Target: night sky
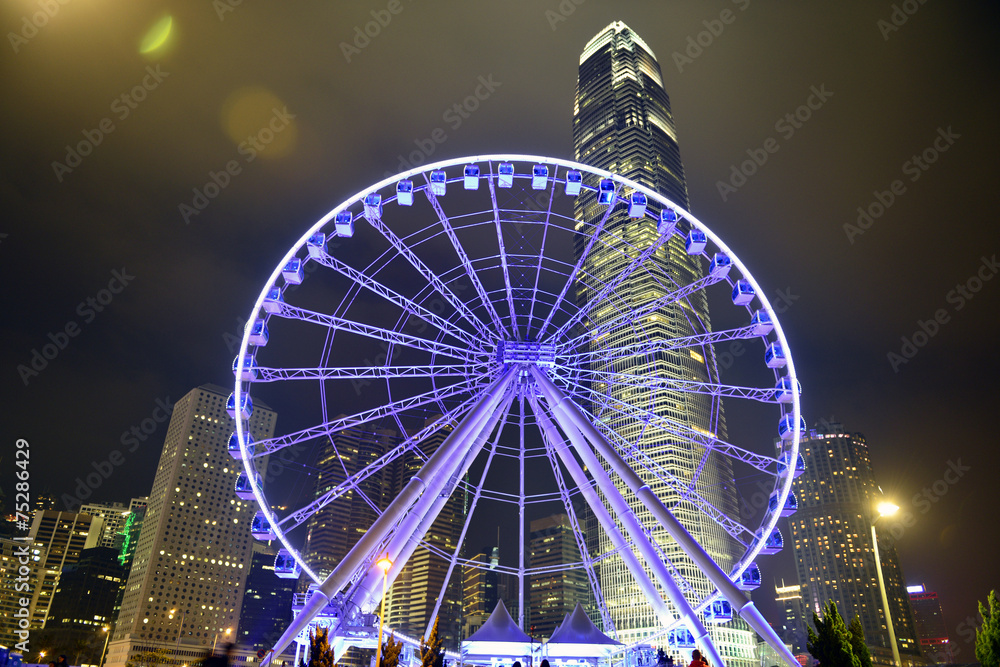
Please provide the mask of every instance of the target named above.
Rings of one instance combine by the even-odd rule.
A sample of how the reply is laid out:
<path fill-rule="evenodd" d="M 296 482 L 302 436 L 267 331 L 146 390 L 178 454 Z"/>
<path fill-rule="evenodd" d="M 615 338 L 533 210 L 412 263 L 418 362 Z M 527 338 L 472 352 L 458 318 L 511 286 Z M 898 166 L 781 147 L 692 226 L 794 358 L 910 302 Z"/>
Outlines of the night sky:
<path fill-rule="evenodd" d="M 274 265 L 305 229 L 342 200 L 419 160 L 503 152 L 572 157 L 571 121 L 579 53 L 594 34 L 613 20 L 623 20 L 643 37 L 660 61 L 678 132 L 693 212 L 733 248 L 779 307 L 804 389 L 803 409 L 808 421 L 835 420 L 867 436 L 881 488 L 914 518 L 896 542 L 907 581 L 940 591 L 948 625 L 965 661 L 974 659 L 965 619 L 994 586 L 1000 526 L 994 515 L 997 455 L 999 266 L 998 103 L 997 6 L 989 2 L 764 2 L 760 0 L 636 3 L 593 0 L 483 3 L 409 1 L 346 3 L 216 0 L 128 3 L 81 0 L 9 0 L 0 8 L 6 41 L 0 60 L 3 81 L 0 264 L 4 276 L 2 486 L 11 504 L 15 439 L 31 443 L 33 492 L 72 493 L 77 479 L 122 446 L 122 435 L 195 386 L 208 382 L 230 386 L 233 339 Z M 149 492 L 166 426 L 164 422 L 122 462 L 90 499 L 123 500 Z M 762 566 L 765 582 L 795 576 L 787 556 Z M 197 192 L 230 164 L 232 173 L 215 198 L 201 201 Z M 489 93 L 470 114 L 452 109 L 486 83 Z M 53 340 L 64 345 L 44 367 L 32 356 Z M 268 144 L 245 141 L 270 121 L 277 130 Z M 171 16 L 170 35 L 158 49 L 155 32 Z M 83 141 L 86 155 L 66 154 Z"/>

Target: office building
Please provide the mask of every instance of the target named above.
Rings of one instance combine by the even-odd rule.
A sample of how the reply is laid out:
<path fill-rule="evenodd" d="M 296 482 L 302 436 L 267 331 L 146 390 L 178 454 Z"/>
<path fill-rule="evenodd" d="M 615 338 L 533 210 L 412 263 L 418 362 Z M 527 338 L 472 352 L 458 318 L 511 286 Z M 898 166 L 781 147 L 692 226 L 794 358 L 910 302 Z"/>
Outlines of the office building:
<path fill-rule="evenodd" d="M 529 565 L 534 570 L 545 568 L 546 572 L 535 572 L 530 576 L 528 629 L 533 628 L 533 636 L 539 639 L 548 638 L 578 604 L 586 604 L 590 596 L 590 587 L 585 571 L 579 567 L 571 569 L 558 569 L 564 566 L 573 564 L 580 565 L 581 553 L 569 516 L 561 513 L 530 521 L 529 552 Z"/>
<path fill-rule="evenodd" d="M 796 566 L 807 616 L 820 611 L 828 600 L 834 600 L 847 623 L 856 615 L 860 618 L 873 661 L 890 665 L 893 660 L 879 587 L 871 534 L 872 523 L 877 517 L 875 506 L 882 498 L 873 473 L 868 445 L 862 433 L 848 433 L 841 424 L 824 423 L 823 427 L 814 427 L 802 440 L 800 452 L 805 461 L 805 472 L 794 480 L 793 488 L 800 509 L 789 519 Z M 906 665 L 919 663 L 919 653 L 912 615 L 896 552 L 884 524 L 878 522 L 878 548 L 888 596 L 891 616 L 901 659 Z"/>
<path fill-rule="evenodd" d="M 573 127 L 576 160 L 620 174 L 656 191 L 682 207 L 688 208 L 687 188 L 669 98 L 664 87 L 660 67 L 651 48 L 623 22 L 613 22 L 587 43 L 580 58 Z M 651 410 L 704 435 L 727 438 L 724 414 L 710 396 L 663 389 L 636 389 L 625 385 L 606 387 L 596 383 L 594 392 L 607 394 L 625 409 L 612 408 L 601 416 L 606 426 L 650 455 L 656 463 L 683 480 L 697 478 L 696 491 L 729 517 L 739 517 L 732 462 L 713 452 L 703 460 L 704 449 L 650 425 L 637 410 Z M 676 234 L 654 253 L 642 269 L 634 272 L 607 299 L 588 313 L 588 331 L 614 321 L 620 313 L 635 309 L 664 296 L 671 285 L 688 285 L 705 275 L 700 258 L 686 254 L 682 238 Z M 585 309 L 598 290 L 631 263 L 631 249 L 647 247 L 659 237 L 653 218 L 632 219 L 621 209 L 609 216 L 600 241 L 587 256 L 577 282 L 577 304 Z M 703 290 L 684 301 L 662 306 L 647 319 L 640 334 L 630 320 L 610 327 L 603 336 L 589 342 L 591 353 L 643 340 L 666 340 L 711 331 L 708 307 Z M 659 622 L 619 556 L 600 562 L 599 581 L 618 640 L 629 645 L 659 631 Z M 596 370 L 709 382 L 715 354 L 711 345 L 693 349 L 684 348 L 614 360 Z M 689 504 L 677 504 L 680 495 L 640 469 L 639 474 L 675 513 L 678 519 L 724 571 L 731 569 L 745 550 L 721 526 Z M 740 619 L 710 629 L 714 643 L 734 667 L 752 667 L 756 660 L 756 638 Z M 697 597 L 705 597 L 715 588 L 662 530 L 653 533 L 665 555 L 685 574 Z M 574 206 L 578 229 L 585 232 L 575 239 L 577 256 L 581 255 L 593 228 L 607 210 L 592 193 L 578 197 Z M 652 520 L 644 505 L 626 493 L 633 510 L 644 523 Z M 598 542 L 601 554 L 612 550 L 610 540 L 601 532 Z"/>
<path fill-rule="evenodd" d="M 122 667 L 140 652 L 167 648 L 172 663 L 179 665 L 198 660 L 226 629 L 237 625 L 247 576 L 252 558 L 251 523 L 256 512 L 255 501 L 239 499 L 234 493 L 235 483 L 244 466 L 228 454 L 228 441 L 236 425 L 226 410 L 230 390 L 214 385 L 203 385 L 187 393 L 174 406 L 135 551 L 119 614 L 108 649 L 107 666 Z M 273 436 L 277 415 L 258 399 L 249 422 L 249 431 L 257 441 Z"/>
<path fill-rule="evenodd" d="M 109 628 L 114 619 L 115 607 L 127 576 L 127 571 L 120 563 L 118 550 L 107 546 L 99 546 L 83 550 L 78 561 L 63 568 L 55 592 L 45 629 L 58 628 L 86 630 L 96 632 L 105 627 Z"/>
<path fill-rule="evenodd" d="M 29 535 L 33 540 L 33 545 L 44 548 L 44 557 L 40 562 L 38 577 L 33 584 L 31 607 L 32 611 L 31 623 L 33 628 L 44 628 L 60 577 L 64 567 L 77 563 L 83 550 L 97 546 L 103 529 L 103 519 L 79 512 L 62 512 L 54 510 L 41 510 L 35 512 Z"/>
<path fill-rule="evenodd" d="M 274 563 L 277 550 L 266 544 L 255 541 L 248 575 L 246 580 L 245 591 L 237 631 L 232 640 L 242 646 L 257 649 L 270 649 L 281 635 L 292 619 L 292 603 L 295 590 L 295 580 L 280 578 L 274 572 Z"/>
<path fill-rule="evenodd" d="M 775 585 L 775 598 L 781 607 L 782 615 L 779 636 L 784 643 L 790 646 L 793 654 L 799 655 L 807 653 L 807 624 L 811 622 L 811 612 L 807 615 L 807 611 L 803 602 L 800 585 L 785 585 L 783 580 L 781 586 Z"/>
<path fill-rule="evenodd" d="M 501 599 L 513 618 L 517 617 L 518 601 L 517 576 L 504 570 L 499 566 L 500 548 L 496 546 L 484 550 L 468 559 L 478 565 L 463 565 L 463 639 L 467 638 L 479 629 L 486 622 Z"/>
<path fill-rule="evenodd" d="M 108 503 L 90 503 L 82 505 L 78 511 L 85 514 L 101 517 L 104 522 L 98 545 L 120 549 L 123 541 L 123 532 L 129 516 L 140 507 L 144 507 L 149 499 L 143 498 L 133 498 L 128 506 L 118 502 Z"/>
<path fill-rule="evenodd" d="M 24 540 L 5 538 L 0 538 L 0 645 L 11 647 L 23 640 L 14 633 L 19 626 L 19 620 L 26 614 L 30 615 L 30 606 L 21 605 L 23 600 L 30 596 L 33 584 L 40 580 L 42 565 L 46 558 L 44 546 L 31 544 Z M 21 571 L 22 566 L 27 568 L 26 574 Z"/>
<path fill-rule="evenodd" d="M 951 663 L 951 654 L 948 629 L 944 619 L 942 607 L 937 592 L 927 591 L 922 584 L 907 587 L 910 602 L 913 613 L 915 628 L 919 640 L 921 652 L 931 663 Z"/>

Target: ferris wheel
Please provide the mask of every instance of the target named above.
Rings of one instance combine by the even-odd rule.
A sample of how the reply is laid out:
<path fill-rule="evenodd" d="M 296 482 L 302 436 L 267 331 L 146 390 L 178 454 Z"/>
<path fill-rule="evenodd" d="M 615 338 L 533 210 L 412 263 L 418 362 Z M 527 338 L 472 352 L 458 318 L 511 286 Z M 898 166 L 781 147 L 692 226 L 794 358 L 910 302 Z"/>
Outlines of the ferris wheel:
<path fill-rule="evenodd" d="M 796 509 L 791 480 L 802 470 L 800 388 L 785 335 L 767 296 L 732 250 L 692 214 L 649 188 L 609 172 L 566 160 L 522 155 L 487 155 L 443 161 L 386 178 L 343 202 L 309 228 L 277 263 L 254 304 L 233 370 L 237 380 L 228 407 L 237 424 L 229 452 L 244 463 L 236 493 L 259 504 L 252 532 L 284 544 L 275 571 L 290 578 L 303 572 L 315 582 L 314 593 L 275 648 L 279 653 L 335 598 L 346 609 L 372 610 L 383 595 L 383 574 L 375 560 L 387 555 L 399 573 L 451 495 L 464 492 L 469 502 L 458 548 L 434 553 L 449 569 L 478 566 L 460 548 L 475 524 L 514 525 L 523 551 L 530 514 L 552 508 L 570 517 L 580 559 L 563 567 L 584 570 L 606 632 L 615 633 L 612 603 L 601 585 L 600 569 L 616 561 L 648 604 L 671 644 L 700 646 L 711 664 L 725 665 L 707 632 L 709 625 L 739 616 L 793 665 L 794 659 L 744 593 L 761 584 L 757 558 L 782 548 L 776 522 Z M 352 429 L 390 430 L 397 435 L 370 463 L 314 490 L 316 470 L 302 465 L 297 501 L 276 503 L 262 479 L 261 462 L 290 448 L 328 448 L 334 436 Z M 370 504 L 374 521 L 330 573 L 312 567 L 302 548 L 302 534 L 311 517 L 350 493 Z M 248 430 L 254 396 L 293 401 L 300 426 L 258 441 Z M 371 496 L 371 480 L 403 459 L 419 461 L 419 469 L 384 504 Z M 747 480 L 770 493 L 766 506 L 740 509 L 738 494 Z M 521 584 L 534 573 L 522 554 L 510 569 Z M 582 536 L 583 511 L 600 530 L 600 540 L 588 542 Z"/>

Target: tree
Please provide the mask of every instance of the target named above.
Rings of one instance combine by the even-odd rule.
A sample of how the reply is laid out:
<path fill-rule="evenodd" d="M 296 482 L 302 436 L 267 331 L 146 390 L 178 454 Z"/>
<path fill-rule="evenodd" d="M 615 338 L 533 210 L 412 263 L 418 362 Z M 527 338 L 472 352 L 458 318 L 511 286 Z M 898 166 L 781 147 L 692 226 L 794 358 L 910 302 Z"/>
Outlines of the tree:
<path fill-rule="evenodd" d="M 381 651 L 380 667 L 398 667 L 399 659 L 402 647 L 402 642 L 398 641 L 394 641 L 394 636 L 390 633 Z"/>
<path fill-rule="evenodd" d="M 989 593 L 986 606 L 982 602 L 978 602 L 979 612 L 983 619 L 982 626 L 976 630 L 975 654 L 982 667 L 998 667 L 1000 663 L 1000 603 L 997 598 L 996 591 L 993 590 Z"/>
<path fill-rule="evenodd" d="M 420 649 L 422 667 L 443 667 L 444 654 L 442 648 L 442 642 L 438 635 L 438 620 L 436 617 L 430 635 L 426 643 L 423 637 L 421 638 Z"/>
<path fill-rule="evenodd" d="M 865 640 L 864 631 L 859 616 L 855 615 L 848 627 L 848 631 L 850 635 L 850 642 L 853 653 L 857 659 L 861 667 L 872 667 L 872 659 Z"/>
<path fill-rule="evenodd" d="M 822 618 L 814 612 L 813 621 L 816 631 L 807 627 L 808 636 L 807 649 L 820 663 L 824 667 L 861 667 L 860 662 L 852 650 L 851 635 L 838 610 L 835 602 L 830 600 L 824 608 Z"/>
<path fill-rule="evenodd" d="M 310 629 L 309 637 L 310 639 L 309 662 L 300 662 L 301 667 L 333 667 L 335 661 L 333 651 L 328 642 L 329 632 L 328 628 L 318 628 L 314 634 Z"/>

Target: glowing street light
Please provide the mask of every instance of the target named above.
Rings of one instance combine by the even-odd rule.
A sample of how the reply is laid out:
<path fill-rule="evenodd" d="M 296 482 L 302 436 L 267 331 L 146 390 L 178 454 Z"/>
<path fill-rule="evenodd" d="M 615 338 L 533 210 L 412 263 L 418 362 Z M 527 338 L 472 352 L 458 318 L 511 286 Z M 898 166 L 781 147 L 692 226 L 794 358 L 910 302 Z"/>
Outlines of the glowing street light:
<path fill-rule="evenodd" d="M 875 524 L 879 518 L 893 515 L 899 510 L 899 506 L 887 501 L 882 501 L 875 507 L 879 515 L 871 522 L 871 533 L 873 545 L 873 551 L 884 612 L 895 665 L 898 667 L 902 666 L 893 626 L 891 616 L 878 547 Z"/>
<path fill-rule="evenodd" d="M 392 565 L 392 563 L 387 554 L 375 562 L 376 564 L 383 572 L 383 594 L 381 604 L 380 618 L 375 667 L 380 667 L 380 662 L 382 643 L 382 638 L 385 614 L 385 599 L 387 595 L 387 582 L 388 572 Z"/>
<path fill-rule="evenodd" d="M 104 664 L 104 660 L 106 653 L 111 634 L 110 630 L 110 626 L 103 626 L 101 630 L 107 634 L 106 639 L 104 647 L 102 651 L 101 657 L 97 666 L 100 667 Z"/>
<path fill-rule="evenodd" d="M 217 641 L 219 633 L 217 632 L 213 641 L 212 653 L 214 654 L 216 649 Z M 226 640 L 228 641 L 230 635 L 232 631 L 232 627 L 225 629 Z"/>

